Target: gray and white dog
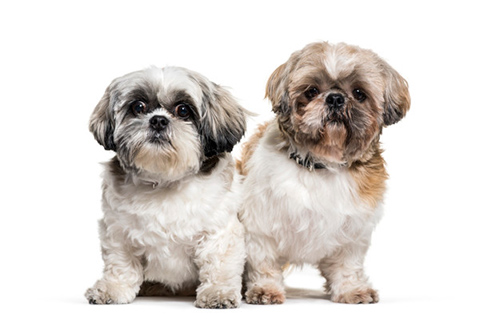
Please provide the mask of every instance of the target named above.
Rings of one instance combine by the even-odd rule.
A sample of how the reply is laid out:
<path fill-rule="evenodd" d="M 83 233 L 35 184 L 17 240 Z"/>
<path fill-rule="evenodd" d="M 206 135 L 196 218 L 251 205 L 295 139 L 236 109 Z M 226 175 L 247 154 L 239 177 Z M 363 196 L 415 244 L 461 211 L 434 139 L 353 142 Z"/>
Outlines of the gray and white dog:
<path fill-rule="evenodd" d="M 104 165 L 102 206 L 105 217 L 99 223 L 104 269 L 103 276 L 84 294 L 91 304 L 131 303 L 139 293 L 148 294 L 160 291 L 164 293 L 196 293 L 196 306 L 204 308 L 233 308 L 240 304 L 243 266 L 245 257 L 243 228 L 237 217 L 239 190 L 231 150 L 245 132 L 247 111 L 239 105 L 227 90 L 213 83 L 198 73 L 180 67 L 150 68 L 114 79 L 91 115 L 90 129 L 97 141 L 106 149 L 115 151 L 117 155 Z"/>

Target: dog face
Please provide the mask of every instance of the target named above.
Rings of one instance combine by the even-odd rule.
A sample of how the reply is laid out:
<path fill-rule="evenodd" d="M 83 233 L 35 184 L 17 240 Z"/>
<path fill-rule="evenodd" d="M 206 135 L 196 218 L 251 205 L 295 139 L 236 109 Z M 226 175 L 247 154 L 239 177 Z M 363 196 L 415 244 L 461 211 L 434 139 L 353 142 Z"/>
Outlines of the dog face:
<path fill-rule="evenodd" d="M 245 130 L 245 110 L 237 103 L 227 90 L 211 82 L 200 74 L 178 67 L 166 67 L 162 69 L 151 66 L 151 68 L 131 73 L 116 79 L 111 83 L 92 114 L 89 127 L 95 138 L 106 150 L 115 150 L 121 164 L 125 169 L 162 175 L 167 178 L 178 178 L 189 172 L 197 172 L 204 160 L 225 152 L 230 152 L 235 144 L 240 140 Z"/>
<path fill-rule="evenodd" d="M 307 150 L 312 155 L 328 162 L 351 163 L 361 158 L 366 154 L 373 142 L 377 141 L 383 127 L 396 123 L 404 117 L 410 106 L 410 98 L 407 83 L 393 68 L 371 51 L 344 44 L 330 44 L 325 42 L 309 44 L 303 49 L 292 54 L 289 60 L 274 71 L 267 84 L 266 95 L 271 101 L 274 111 L 277 115 L 281 130 L 296 147 Z"/>

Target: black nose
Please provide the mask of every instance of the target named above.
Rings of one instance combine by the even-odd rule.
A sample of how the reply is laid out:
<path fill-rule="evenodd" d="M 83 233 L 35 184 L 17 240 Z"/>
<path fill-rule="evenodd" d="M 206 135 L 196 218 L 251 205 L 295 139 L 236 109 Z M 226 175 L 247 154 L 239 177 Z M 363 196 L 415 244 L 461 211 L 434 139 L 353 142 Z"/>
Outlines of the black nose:
<path fill-rule="evenodd" d="M 168 123 L 169 122 L 167 118 L 163 116 L 160 116 L 156 115 L 151 118 L 149 122 L 150 122 L 150 127 L 155 130 L 157 131 L 161 131 L 165 129 L 167 127 Z"/>
<path fill-rule="evenodd" d="M 326 102 L 329 106 L 333 107 L 334 110 L 338 110 L 339 109 L 344 105 L 345 101 L 344 97 L 341 94 L 335 93 L 327 96 L 326 101 Z"/>

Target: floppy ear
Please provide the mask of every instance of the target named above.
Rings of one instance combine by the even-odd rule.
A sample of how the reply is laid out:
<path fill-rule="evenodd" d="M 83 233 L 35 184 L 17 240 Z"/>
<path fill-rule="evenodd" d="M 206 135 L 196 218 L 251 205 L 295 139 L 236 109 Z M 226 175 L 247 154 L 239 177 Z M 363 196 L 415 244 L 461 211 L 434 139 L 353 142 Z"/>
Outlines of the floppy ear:
<path fill-rule="evenodd" d="M 411 101 L 407 82 L 399 73 L 386 63 L 385 63 L 387 79 L 387 83 L 385 93 L 385 108 L 383 118 L 385 127 L 394 124 L 401 120 L 406 114 L 410 107 Z"/>
<path fill-rule="evenodd" d="M 246 129 L 246 115 L 250 113 L 238 104 L 231 94 L 225 89 L 215 84 L 210 82 L 211 87 L 201 83 L 203 92 L 202 113 L 202 117 L 200 129 L 200 133 L 205 156 L 210 157 L 226 152 L 231 152 L 234 145 L 240 141 Z"/>
<path fill-rule="evenodd" d="M 110 91 L 110 87 L 108 87 L 105 92 L 103 96 L 95 108 L 91 116 L 89 124 L 89 129 L 93 134 L 98 143 L 102 145 L 106 150 L 112 150 L 116 151 L 113 134 L 115 126 L 115 122 L 112 109 Z"/>
<path fill-rule="evenodd" d="M 267 82 L 265 98 L 267 98 L 271 101 L 272 107 L 273 112 L 277 113 L 286 112 L 289 110 L 288 99 L 288 93 L 286 88 L 287 82 L 287 75 L 284 74 L 287 73 L 286 66 L 287 68 L 287 63 L 284 63 L 277 68 L 271 75 Z"/>

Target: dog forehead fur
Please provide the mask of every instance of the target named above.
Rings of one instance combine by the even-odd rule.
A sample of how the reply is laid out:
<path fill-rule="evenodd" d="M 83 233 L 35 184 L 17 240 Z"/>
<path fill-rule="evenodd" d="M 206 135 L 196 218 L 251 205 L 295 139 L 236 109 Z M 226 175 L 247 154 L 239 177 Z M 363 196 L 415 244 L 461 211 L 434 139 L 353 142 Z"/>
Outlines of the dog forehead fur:
<path fill-rule="evenodd" d="M 281 83 L 284 90 L 287 83 L 291 90 L 309 81 L 312 87 L 315 84 L 327 84 L 329 88 L 346 83 L 361 85 L 369 85 L 372 95 L 378 99 L 380 105 L 383 101 L 383 96 L 382 92 L 386 87 L 386 82 L 387 74 L 385 69 L 386 63 L 377 54 L 372 51 L 355 46 L 342 43 L 334 44 L 325 42 L 309 44 L 303 49 L 293 53 L 290 58 L 283 66 L 282 71 L 288 73 L 284 82 Z M 268 95 L 273 101 L 273 94 Z"/>
<path fill-rule="evenodd" d="M 195 100 L 196 106 L 201 105 L 203 92 L 201 88 L 194 78 L 198 74 L 185 68 L 168 66 L 163 68 L 151 67 L 143 70 L 130 73 L 117 79 L 111 84 L 110 89 L 120 94 L 121 103 L 115 103 L 115 111 L 119 112 L 122 108 L 124 103 L 128 101 L 127 95 L 131 95 L 135 92 L 140 91 L 151 94 L 150 98 L 154 98 L 163 101 L 167 98 L 173 96 L 175 91 L 189 91 L 190 96 Z M 119 96 L 115 96 L 117 99 Z"/>

